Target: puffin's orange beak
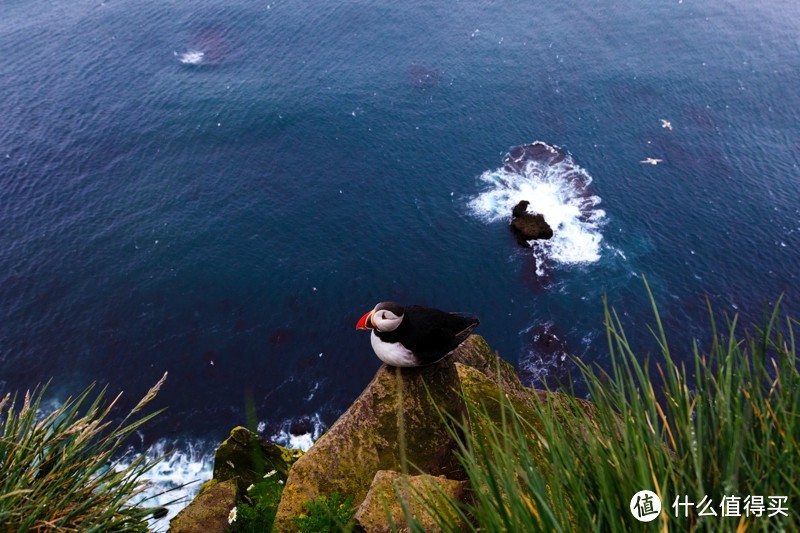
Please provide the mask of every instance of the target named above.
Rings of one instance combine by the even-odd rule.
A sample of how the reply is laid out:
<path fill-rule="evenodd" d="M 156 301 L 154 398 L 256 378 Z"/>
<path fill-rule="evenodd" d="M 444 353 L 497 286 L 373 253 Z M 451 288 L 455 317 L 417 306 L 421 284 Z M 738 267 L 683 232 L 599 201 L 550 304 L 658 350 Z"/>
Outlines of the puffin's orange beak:
<path fill-rule="evenodd" d="M 373 324 L 371 319 L 375 311 L 373 309 L 368 312 L 361 317 L 356 326 L 356 330 L 366 330 L 374 328 L 374 324 Z"/>

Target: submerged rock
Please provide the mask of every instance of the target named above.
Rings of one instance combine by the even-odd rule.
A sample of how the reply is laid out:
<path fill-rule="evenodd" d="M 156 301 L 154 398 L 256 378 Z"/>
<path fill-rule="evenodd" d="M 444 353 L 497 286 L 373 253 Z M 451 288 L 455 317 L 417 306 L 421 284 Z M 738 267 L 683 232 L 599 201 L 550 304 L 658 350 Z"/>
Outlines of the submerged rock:
<path fill-rule="evenodd" d="M 552 322 L 546 322 L 536 325 L 530 332 L 530 339 L 528 348 L 526 353 L 520 357 L 517 366 L 517 372 L 523 384 L 530 387 L 545 385 L 550 391 L 571 384 L 570 373 L 575 366 L 570 356 L 570 350 L 564 334 L 558 330 Z"/>
<path fill-rule="evenodd" d="M 512 209 L 512 216 L 511 229 L 517 239 L 519 245 L 525 247 L 530 247 L 529 240 L 548 239 L 553 238 L 553 230 L 545 220 L 543 214 L 533 214 L 526 212 L 530 202 L 522 200 Z"/>
<path fill-rule="evenodd" d="M 552 146 L 540 141 L 524 145 L 515 146 L 504 156 L 503 163 L 505 169 L 510 172 L 524 173 L 529 162 L 537 162 L 548 166 L 552 166 L 560 163 L 568 159 L 568 154 L 556 146 Z"/>

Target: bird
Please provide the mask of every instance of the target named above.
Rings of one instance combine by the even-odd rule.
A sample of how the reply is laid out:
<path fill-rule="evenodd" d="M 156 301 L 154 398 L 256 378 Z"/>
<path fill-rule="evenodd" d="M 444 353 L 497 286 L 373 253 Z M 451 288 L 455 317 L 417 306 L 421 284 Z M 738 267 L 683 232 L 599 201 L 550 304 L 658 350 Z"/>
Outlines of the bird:
<path fill-rule="evenodd" d="M 664 119 L 660 119 L 662 126 L 662 128 L 665 128 L 672 132 L 673 128 L 670 121 Z"/>
<path fill-rule="evenodd" d="M 441 360 L 463 343 L 480 322 L 477 317 L 463 313 L 449 312 L 417 305 L 403 305 L 393 302 L 381 302 L 361 317 L 356 326 L 356 330 L 371 330 L 371 344 L 378 358 L 390 366 L 401 367 L 417 367 L 430 365 Z"/>
<path fill-rule="evenodd" d="M 663 159 L 659 159 L 648 157 L 645 159 L 640 161 L 640 163 L 647 164 L 656 165 L 659 163 L 663 162 Z"/>

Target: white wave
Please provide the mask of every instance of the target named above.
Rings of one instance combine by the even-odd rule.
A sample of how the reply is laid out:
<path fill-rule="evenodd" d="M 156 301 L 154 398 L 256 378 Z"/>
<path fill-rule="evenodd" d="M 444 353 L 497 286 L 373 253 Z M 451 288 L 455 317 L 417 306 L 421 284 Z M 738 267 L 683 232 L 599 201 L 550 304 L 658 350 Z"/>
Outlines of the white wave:
<path fill-rule="evenodd" d="M 142 478 L 149 484 L 137 501 L 148 507 L 166 507 L 169 513 L 163 518 L 151 520 L 151 528 L 155 531 L 166 531 L 169 526 L 169 520 L 190 503 L 203 483 L 211 479 L 213 472 L 214 447 L 205 443 L 178 443 L 160 440 L 148 448 L 144 454 L 148 461 L 164 457 Z M 137 455 L 130 454 L 115 463 L 114 468 L 118 470 L 124 469 Z"/>
<path fill-rule="evenodd" d="M 521 148 L 514 159 L 510 153 L 506 157 L 507 164 L 500 168 L 484 172 L 479 178 L 488 188 L 469 201 L 468 205 L 473 214 L 487 222 L 510 221 L 513 207 L 522 200 L 527 200 L 530 204 L 527 210 L 532 213 L 541 213 L 554 232 L 554 236 L 549 240 L 532 241 L 532 250 L 537 260 L 537 274 L 544 275 L 543 264 L 547 261 L 563 264 L 576 264 L 597 262 L 600 258 L 602 235 L 600 231 L 605 219 L 605 212 L 597 207 L 601 201 L 599 197 L 588 192 L 588 187 L 592 180 L 591 176 L 574 162 L 571 156 L 559 148 L 538 141 Z M 532 152 L 526 155 L 525 149 L 539 150 L 538 156 Z"/>
<path fill-rule="evenodd" d="M 287 420 L 283 422 L 280 428 L 276 433 L 269 437 L 269 440 L 290 449 L 300 449 L 306 452 L 320 436 L 325 432 L 326 428 L 319 415 L 316 412 L 314 415 L 297 420 Z M 301 433 L 291 430 L 298 425 L 302 426 L 308 430 Z"/>
<path fill-rule="evenodd" d="M 191 49 L 181 54 L 177 52 L 174 53 L 178 58 L 179 61 L 184 64 L 197 65 L 201 64 L 204 59 L 205 53 L 201 51 Z"/>

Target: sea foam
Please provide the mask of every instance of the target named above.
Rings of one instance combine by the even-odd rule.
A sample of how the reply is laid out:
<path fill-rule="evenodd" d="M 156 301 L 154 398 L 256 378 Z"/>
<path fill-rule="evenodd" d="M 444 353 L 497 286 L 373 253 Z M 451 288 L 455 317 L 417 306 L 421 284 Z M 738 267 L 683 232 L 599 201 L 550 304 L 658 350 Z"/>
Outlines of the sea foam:
<path fill-rule="evenodd" d="M 269 440 L 290 449 L 300 449 L 306 452 L 320 436 L 325 432 L 326 428 L 319 415 L 316 412 L 314 415 L 303 417 L 296 420 L 285 420 L 278 429 L 269 439 Z"/>
<path fill-rule="evenodd" d="M 175 55 L 181 63 L 185 64 L 194 65 L 198 65 L 203 63 L 205 57 L 205 53 L 201 51 L 195 50 L 189 50 L 182 53 L 175 52 Z"/>
<path fill-rule="evenodd" d="M 147 484 L 146 488 L 135 502 L 147 507 L 166 507 L 169 513 L 163 518 L 151 521 L 151 528 L 155 531 L 166 531 L 169 526 L 169 521 L 194 498 L 201 485 L 212 477 L 213 469 L 214 446 L 204 442 L 175 442 L 161 439 L 149 447 L 144 453 L 148 461 L 159 459 L 155 467 L 148 471 L 143 477 Z M 120 470 L 128 466 L 139 454 L 132 452 L 116 462 L 113 467 Z"/>
<path fill-rule="evenodd" d="M 541 213 L 554 231 L 554 236 L 549 240 L 532 241 L 532 250 L 537 259 L 537 274 L 544 275 L 544 265 L 551 262 L 565 265 L 597 262 L 600 258 L 602 235 L 600 230 L 604 223 L 605 212 L 597 207 L 601 201 L 600 197 L 590 192 L 591 176 L 574 162 L 571 156 L 560 148 L 538 141 L 532 144 L 516 147 L 506 154 L 503 167 L 484 172 L 479 179 L 486 186 L 485 190 L 470 200 L 468 206 L 474 215 L 489 223 L 510 220 L 513 207 L 522 200 L 530 202 L 528 212 Z"/>

